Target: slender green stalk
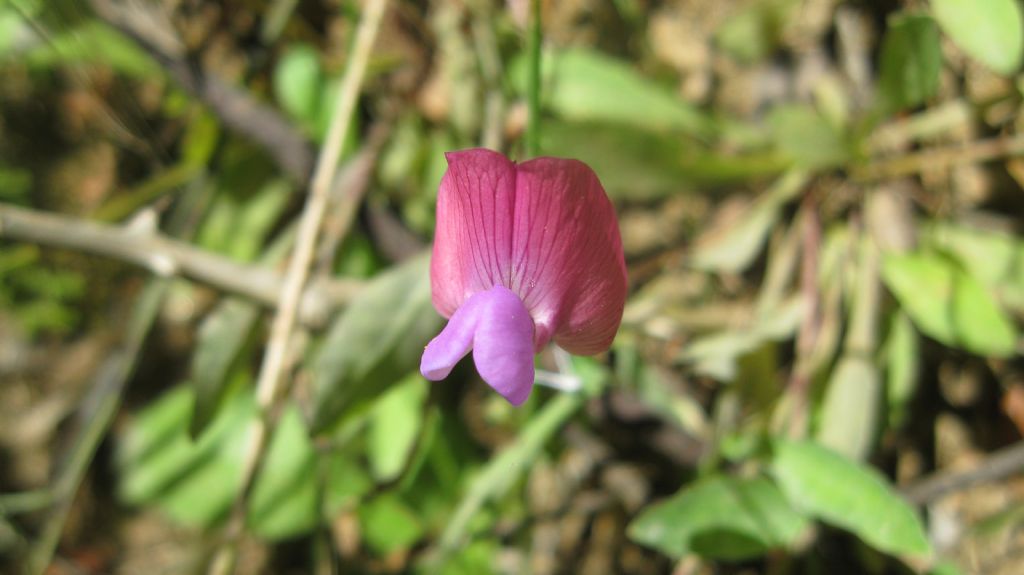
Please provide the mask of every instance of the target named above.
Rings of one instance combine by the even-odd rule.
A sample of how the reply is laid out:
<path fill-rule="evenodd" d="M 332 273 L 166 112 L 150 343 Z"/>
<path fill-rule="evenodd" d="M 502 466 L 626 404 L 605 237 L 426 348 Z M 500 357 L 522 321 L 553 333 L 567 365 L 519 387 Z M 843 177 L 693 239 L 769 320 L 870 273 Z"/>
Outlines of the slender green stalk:
<path fill-rule="evenodd" d="M 528 120 L 527 118 L 526 146 L 527 156 L 532 157 L 538 156 L 540 152 L 540 108 L 542 40 L 541 0 L 530 0 L 530 15 L 528 29 L 528 44 L 529 72 L 527 90 Z"/>

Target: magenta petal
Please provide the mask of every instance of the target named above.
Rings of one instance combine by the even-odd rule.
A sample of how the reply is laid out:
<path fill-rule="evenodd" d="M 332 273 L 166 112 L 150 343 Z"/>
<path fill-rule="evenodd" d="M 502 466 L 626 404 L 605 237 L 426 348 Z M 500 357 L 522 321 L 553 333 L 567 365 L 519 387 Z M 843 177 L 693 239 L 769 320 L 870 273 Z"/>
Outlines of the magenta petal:
<path fill-rule="evenodd" d="M 447 377 L 455 365 L 472 349 L 475 365 L 483 380 L 516 406 L 522 404 L 530 394 L 534 379 L 533 352 L 533 322 L 526 308 L 515 294 L 503 286 L 496 286 L 489 290 L 474 294 L 454 313 L 446 327 L 427 345 L 421 359 L 420 373 L 427 379 L 437 381 Z"/>
<path fill-rule="evenodd" d="M 511 289 L 520 295 L 536 323 L 536 343 L 539 347 L 552 338 L 568 352 L 584 355 L 601 352 L 609 347 L 621 320 L 627 289 L 626 273 L 619 231 L 613 207 L 594 172 L 581 161 L 543 157 L 528 161 L 517 167 Z"/>
<path fill-rule="evenodd" d="M 450 317 L 471 294 L 489 289 L 495 285 L 506 285 L 509 277 L 516 173 L 515 165 L 500 153 L 484 149 L 471 149 L 446 154 L 449 166 L 440 183 L 437 204 L 437 225 L 431 262 L 432 297 L 435 308 L 445 317 Z"/>
<path fill-rule="evenodd" d="M 570 353 L 591 354 L 608 349 L 622 319 L 627 283 L 620 236 L 613 207 L 594 172 L 580 161 L 544 157 L 516 165 L 500 154 L 483 148 L 447 153 L 449 167 L 440 184 L 437 206 L 437 225 L 431 265 L 431 281 L 434 307 L 445 317 L 450 317 L 475 295 L 500 285 L 512 291 L 526 308 L 533 322 L 533 350 L 538 351 L 552 339 Z"/>
<path fill-rule="evenodd" d="M 519 406 L 529 397 L 534 381 L 534 324 L 527 309 L 513 292 L 502 286 L 497 286 L 483 294 L 487 299 L 476 330 L 473 354 L 475 365 L 483 380 L 514 405 Z"/>

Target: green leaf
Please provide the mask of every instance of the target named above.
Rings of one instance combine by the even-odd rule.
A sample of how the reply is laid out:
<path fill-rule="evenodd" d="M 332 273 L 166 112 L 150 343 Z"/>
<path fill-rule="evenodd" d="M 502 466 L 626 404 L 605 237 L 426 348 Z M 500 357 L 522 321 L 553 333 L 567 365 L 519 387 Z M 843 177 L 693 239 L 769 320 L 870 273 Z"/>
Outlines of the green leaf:
<path fill-rule="evenodd" d="M 115 71 L 131 76 L 139 77 L 154 76 L 160 72 L 160 68 L 137 44 L 103 22 L 96 20 L 86 20 L 80 24 L 60 32 L 27 53 L 24 60 L 33 67 L 48 68 L 60 65 L 82 65 L 97 64 L 110 66 Z"/>
<path fill-rule="evenodd" d="M 388 554 L 411 546 L 423 536 L 423 529 L 417 516 L 396 494 L 385 494 L 365 504 L 359 508 L 360 521 L 367 544 L 380 554 Z"/>
<path fill-rule="evenodd" d="M 994 298 L 981 283 L 950 260 L 929 251 L 909 254 L 888 254 L 884 257 L 882 272 L 885 283 L 920 330 L 926 334 L 949 346 L 962 348 L 981 355 L 1005 357 L 1014 353 L 1017 336 L 1015 328 L 1000 308 Z"/>
<path fill-rule="evenodd" d="M 256 535 L 272 540 L 284 539 L 308 532 L 316 526 L 318 515 L 318 500 L 315 467 L 315 453 L 298 410 L 293 404 L 282 413 L 268 449 L 265 462 L 254 484 L 248 517 L 248 524 Z"/>
<path fill-rule="evenodd" d="M 782 105 L 772 110 L 768 120 L 777 148 L 797 166 L 809 169 L 818 169 L 837 166 L 847 161 L 850 156 L 850 148 L 843 135 L 837 128 L 831 125 L 813 108 L 802 105 Z"/>
<path fill-rule="evenodd" d="M 578 121 L 610 122 L 656 131 L 676 131 L 708 140 L 716 129 L 713 120 L 693 106 L 683 101 L 666 88 L 641 75 L 628 63 L 589 49 L 570 49 L 546 55 L 543 67 L 551 82 L 543 88 L 544 106 L 563 118 Z M 520 93 L 525 93 L 526 61 L 522 58 L 512 63 L 510 71 L 514 83 Z"/>
<path fill-rule="evenodd" d="M 909 505 L 902 499 L 877 471 L 854 462 L 812 442 L 781 440 L 774 441 L 771 472 L 788 499 L 799 508 L 830 524 L 850 531 L 875 548 L 892 554 L 927 555 L 932 552 L 920 519 Z"/>
<path fill-rule="evenodd" d="M 370 416 L 370 424 L 367 440 L 367 454 L 374 477 L 379 481 L 384 482 L 394 479 L 404 468 L 420 434 L 423 421 L 423 407 L 427 394 L 427 382 L 418 374 L 409 377 L 386 393 L 374 404 Z"/>
<path fill-rule="evenodd" d="M 240 396 L 219 414 L 207 433 L 198 441 L 192 443 L 186 432 L 193 400 L 190 388 L 179 386 L 153 402 L 131 422 L 116 454 L 119 481 L 118 494 L 128 504 L 156 504 L 173 519 L 183 524 L 209 526 L 227 511 L 241 483 L 241 457 L 245 442 L 245 423 L 253 411 L 254 403 Z"/>
<path fill-rule="evenodd" d="M 286 112 L 305 126 L 310 129 L 319 122 L 321 111 L 321 100 L 325 81 L 322 72 L 318 53 L 314 47 L 306 44 L 296 44 L 288 47 L 275 68 L 273 76 L 273 87 L 275 96 Z"/>
<path fill-rule="evenodd" d="M 577 122 L 548 120 L 542 133 L 542 150 L 553 155 L 580 159 L 595 169 L 603 185 L 613 199 L 646 200 L 689 191 L 706 191 L 708 187 L 747 181 L 757 176 L 774 176 L 785 169 L 787 163 L 775 153 L 731 155 L 710 150 L 698 143 L 669 133 L 649 131 L 640 126 L 603 122 Z"/>
<path fill-rule="evenodd" d="M 1011 75 L 1019 69 L 1024 51 L 1024 35 L 1021 9 L 1018 0 L 932 0 L 931 4 L 934 15 L 939 24 L 955 43 L 967 54 L 1000 74 Z"/>
<path fill-rule="evenodd" d="M 176 522 L 209 528 L 225 517 L 239 491 L 248 432 L 257 411 L 253 395 L 238 393 L 220 410 L 204 435 L 195 442 L 188 437 L 188 427 L 193 399 L 191 387 L 179 386 L 152 403 L 130 423 L 123 439 L 117 446 L 115 459 L 119 481 L 118 495 L 126 504 L 154 504 Z M 270 539 L 287 538 L 308 531 L 315 523 L 317 515 L 313 449 L 296 408 L 290 406 L 283 414 L 270 444 L 266 459 L 255 484 L 248 522 L 255 532 Z"/>
<path fill-rule="evenodd" d="M 337 320 L 331 328 L 314 363 L 314 404 L 313 427 L 318 433 L 337 422 L 347 410 L 383 393 L 417 366 L 424 347 L 440 330 L 443 321 L 431 304 L 428 259 L 425 253 L 375 277 Z"/>
<path fill-rule="evenodd" d="M 922 230 L 923 242 L 950 254 L 975 278 L 994 290 L 999 300 L 1008 307 L 1024 312 L 1024 240 L 1010 233 L 991 229 L 983 229 L 955 223 L 941 222 L 926 227 Z"/>
<path fill-rule="evenodd" d="M 694 553 L 710 559 L 743 560 L 760 556 L 772 549 L 792 545 L 796 539 L 808 526 L 808 518 L 792 507 L 777 486 L 769 478 L 759 477 L 750 479 L 715 476 L 685 488 L 666 501 L 647 507 L 629 526 L 628 535 L 637 542 L 656 549 L 676 559 Z"/>
<path fill-rule="evenodd" d="M 882 43 L 879 87 L 886 101 L 896 109 L 918 105 L 934 95 L 938 89 L 942 60 L 939 32 L 932 18 L 917 14 L 902 14 L 891 17 Z"/>
<path fill-rule="evenodd" d="M 830 378 L 821 409 L 817 438 L 820 443 L 854 460 L 864 460 L 870 455 L 879 431 L 882 394 L 881 378 L 878 369 L 872 360 L 862 354 L 846 353 L 840 360 Z"/>

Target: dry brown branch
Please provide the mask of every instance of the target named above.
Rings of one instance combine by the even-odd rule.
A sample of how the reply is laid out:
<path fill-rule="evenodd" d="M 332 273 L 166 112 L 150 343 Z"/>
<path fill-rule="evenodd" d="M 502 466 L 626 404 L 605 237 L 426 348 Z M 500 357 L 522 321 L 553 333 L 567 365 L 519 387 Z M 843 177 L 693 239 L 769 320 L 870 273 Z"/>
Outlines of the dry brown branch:
<path fill-rule="evenodd" d="M 260 102 L 247 92 L 229 85 L 213 75 L 205 72 L 189 59 L 169 19 L 153 4 L 127 0 L 90 0 L 94 11 L 105 21 L 133 39 L 167 71 L 168 75 L 184 89 L 206 104 L 228 128 L 247 137 L 265 149 L 278 165 L 295 180 L 304 182 L 308 180 L 314 161 L 314 149 L 310 142 L 284 117 L 274 109 Z"/>
<path fill-rule="evenodd" d="M 1024 442 L 1019 442 L 992 453 L 975 468 L 967 471 L 944 471 L 922 479 L 902 489 L 903 496 L 913 504 L 924 505 L 933 502 L 950 493 L 984 483 L 999 481 L 1024 470 Z"/>
<path fill-rule="evenodd" d="M 0 238 L 30 242 L 52 247 L 64 248 L 110 258 L 140 266 L 159 276 L 180 275 L 223 291 L 245 297 L 268 307 L 276 306 L 282 290 L 283 278 L 279 272 L 267 267 L 243 264 L 164 236 L 152 230 L 138 229 L 132 226 L 116 226 L 22 208 L 0 203 Z M 360 284 L 353 281 L 333 279 L 310 286 L 303 298 L 311 312 L 303 315 L 303 322 L 322 323 L 325 313 L 346 302 L 358 291 Z"/>

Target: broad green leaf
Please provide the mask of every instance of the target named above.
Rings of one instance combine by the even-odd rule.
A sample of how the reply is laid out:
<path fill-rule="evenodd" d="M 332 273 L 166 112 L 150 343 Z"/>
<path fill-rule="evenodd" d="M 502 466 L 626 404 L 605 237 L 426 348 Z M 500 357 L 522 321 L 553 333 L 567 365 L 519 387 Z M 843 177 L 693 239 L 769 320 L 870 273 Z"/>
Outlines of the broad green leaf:
<path fill-rule="evenodd" d="M 998 73 L 1009 76 L 1018 70 L 1024 50 L 1024 34 L 1021 9 L 1018 0 L 931 0 L 932 11 L 940 26 L 963 51 Z"/>
<path fill-rule="evenodd" d="M 427 383 L 419 374 L 415 374 L 385 393 L 374 405 L 370 414 L 370 425 L 367 440 L 367 454 L 374 476 L 378 481 L 385 482 L 392 480 L 403 470 L 422 430 L 423 416 L 423 407 L 427 393 Z"/>
<path fill-rule="evenodd" d="M 781 105 L 772 111 L 768 120 L 777 148 L 797 166 L 809 169 L 819 169 L 837 166 L 848 160 L 851 152 L 844 135 L 837 128 L 830 125 L 816 110 L 806 105 Z"/>
<path fill-rule="evenodd" d="M 0 57 L 5 57 L 15 55 L 20 45 L 33 40 L 35 35 L 28 24 L 19 13 L 7 6 L 0 6 Z"/>
<path fill-rule="evenodd" d="M 248 432 L 256 413 L 254 397 L 243 393 L 237 394 L 220 410 L 204 435 L 194 442 L 187 434 L 193 399 L 191 387 L 179 386 L 151 404 L 130 423 L 124 438 L 117 446 L 115 458 L 119 480 L 118 495 L 126 504 L 153 504 L 177 522 L 208 528 L 224 518 L 236 497 L 240 484 Z M 248 521 L 254 532 L 271 539 L 286 538 L 305 532 L 314 525 L 317 515 L 313 450 L 297 410 L 290 406 L 283 414 L 270 444 L 266 460 L 256 480 Z"/>
<path fill-rule="evenodd" d="M 97 64 L 110 66 L 113 70 L 126 75 L 138 77 L 154 76 L 160 73 L 160 67 L 135 43 L 100 20 L 85 20 L 71 28 L 61 31 L 25 54 L 25 60 L 29 65 L 42 68 L 48 68 L 61 65 L 80 65 Z"/>
<path fill-rule="evenodd" d="M 710 117 L 679 98 L 666 88 L 641 75 L 628 63 L 592 50 L 580 48 L 545 54 L 544 69 L 550 83 L 543 90 L 544 105 L 561 117 L 568 120 L 618 123 L 654 131 L 676 131 L 704 139 L 710 138 L 715 130 L 714 122 Z M 520 88 L 520 93 L 525 93 L 526 59 L 522 57 L 511 65 L 512 82 Z"/>
<path fill-rule="evenodd" d="M 879 431 L 882 394 L 881 378 L 877 367 L 871 359 L 860 354 L 847 353 L 840 359 L 829 380 L 821 410 L 817 438 L 820 443 L 854 460 L 864 460 L 870 455 Z"/>
<path fill-rule="evenodd" d="M 241 396 L 220 413 L 206 434 L 195 443 L 188 438 L 187 428 L 194 398 L 189 388 L 180 386 L 153 402 L 132 421 L 117 451 L 117 460 L 120 498 L 128 504 L 154 503 L 179 522 L 192 525 L 210 525 L 227 511 L 240 484 L 245 425 L 253 410 L 253 402 Z"/>
<path fill-rule="evenodd" d="M 313 429 L 319 432 L 337 422 L 347 410 L 383 393 L 417 367 L 424 347 L 440 330 L 443 321 L 431 304 L 428 258 L 424 255 L 412 259 L 372 279 L 333 325 L 313 362 L 314 384 L 314 400 Z"/>
<path fill-rule="evenodd" d="M 921 521 L 909 504 L 902 499 L 877 471 L 847 459 L 823 447 L 810 442 L 785 440 L 774 441 L 771 471 L 783 492 L 794 505 L 827 523 L 850 531 L 875 548 L 888 553 L 906 555 L 929 555 L 931 549 Z"/>
<path fill-rule="evenodd" d="M 316 526 L 318 515 L 317 479 L 314 472 L 316 455 L 298 409 L 293 405 L 284 411 L 280 417 L 266 455 L 266 461 L 255 481 L 251 498 L 248 524 L 257 535 L 272 540 L 283 539 L 308 532 Z"/>
<path fill-rule="evenodd" d="M 396 494 L 385 494 L 359 507 L 359 514 L 362 531 L 368 545 L 382 555 L 410 547 L 423 536 L 423 528 L 414 510 L 409 508 Z"/>
<path fill-rule="evenodd" d="M 1004 357 L 1014 353 L 1017 336 L 1015 328 L 1000 308 L 994 298 L 982 284 L 952 261 L 935 253 L 920 252 L 909 254 L 886 254 L 882 270 L 885 283 L 920 330 L 943 343 L 953 347 L 960 347 L 977 354 Z"/>
<path fill-rule="evenodd" d="M 1024 239 L 1003 231 L 973 227 L 954 223 L 942 222 L 923 227 L 922 233 L 924 242 L 954 256 L 961 265 L 980 281 L 994 290 L 999 300 L 1006 305 L 1020 311 L 1024 311 Z"/>
<path fill-rule="evenodd" d="M 322 94 L 325 80 L 322 73 L 318 52 L 314 47 L 304 44 L 295 44 L 288 47 L 275 67 L 273 77 L 273 87 L 275 96 L 286 112 L 308 129 L 312 129 L 319 120 Z"/>
<path fill-rule="evenodd" d="M 674 558 L 680 558 L 692 553 L 711 559 L 738 560 L 750 559 L 765 554 L 768 550 L 790 546 L 809 524 L 807 517 L 793 508 L 776 485 L 769 478 L 759 477 L 751 479 L 713 476 L 694 485 L 686 487 L 668 500 L 648 507 L 629 525 L 628 533 L 633 540 L 658 550 Z"/>
<path fill-rule="evenodd" d="M 579 122 L 552 120 L 545 123 L 542 135 L 542 149 L 551 155 L 576 158 L 585 162 L 597 172 L 604 187 L 613 198 L 627 200 L 645 200 L 688 191 L 706 191 L 709 187 L 747 181 L 758 176 L 773 176 L 785 170 L 787 162 L 776 154 L 759 154 L 731 155 L 710 150 L 698 143 L 668 133 L 651 131 L 639 126 L 607 122 Z"/>
<path fill-rule="evenodd" d="M 901 14 L 890 18 L 882 44 L 879 87 L 885 100 L 895 109 L 918 105 L 934 95 L 939 86 L 939 75 L 942 65 L 939 32 L 932 18 L 917 14 Z"/>

